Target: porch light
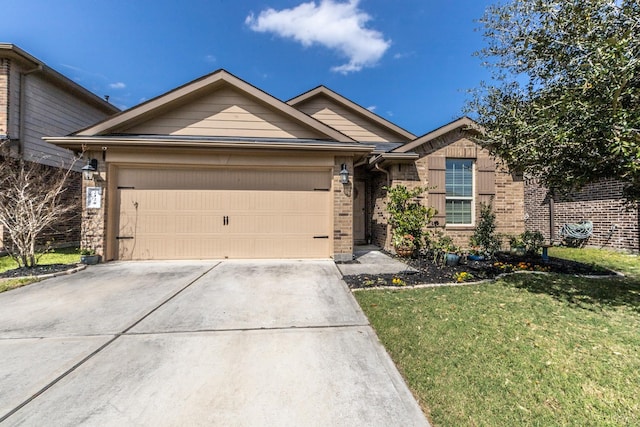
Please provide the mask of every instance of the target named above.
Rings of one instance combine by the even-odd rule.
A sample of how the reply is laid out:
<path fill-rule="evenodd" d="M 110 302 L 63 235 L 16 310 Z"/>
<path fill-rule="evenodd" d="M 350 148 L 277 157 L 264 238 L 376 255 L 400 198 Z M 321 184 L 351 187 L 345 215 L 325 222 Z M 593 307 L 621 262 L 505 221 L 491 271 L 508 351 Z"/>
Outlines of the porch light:
<path fill-rule="evenodd" d="M 94 177 L 95 172 L 97 172 L 98 160 L 96 159 L 89 159 L 88 158 L 87 163 L 83 168 L 82 166 L 83 179 L 86 180 L 92 180 Z"/>
<path fill-rule="evenodd" d="M 348 184 L 349 182 L 349 172 L 346 164 L 342 164 L 342 167 L 340 173 L 339 171 L 340 178 L 340 182 L 343 184 Z"/>

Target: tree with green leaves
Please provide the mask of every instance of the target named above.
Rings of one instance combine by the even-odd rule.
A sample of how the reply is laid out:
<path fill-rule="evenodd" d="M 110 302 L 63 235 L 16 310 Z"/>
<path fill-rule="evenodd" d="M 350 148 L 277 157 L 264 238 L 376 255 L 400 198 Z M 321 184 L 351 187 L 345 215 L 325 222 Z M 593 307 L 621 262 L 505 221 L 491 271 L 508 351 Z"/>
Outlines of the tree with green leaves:
<path fill-rule="evenodd" d="M 488 45 L 477 54 L 493 72 L 491 83 L 481 83 L 466 107 L 486 132 L 478 141 L 505 161 L 511 170 L 536 177 L 548 188 L 566 193 L 603 178 L 613 178 L 624 182 L 627 201 L 640 202 L 640 2 L 636 0 L 512 0 L 489 7 L 480 22 Z"/>

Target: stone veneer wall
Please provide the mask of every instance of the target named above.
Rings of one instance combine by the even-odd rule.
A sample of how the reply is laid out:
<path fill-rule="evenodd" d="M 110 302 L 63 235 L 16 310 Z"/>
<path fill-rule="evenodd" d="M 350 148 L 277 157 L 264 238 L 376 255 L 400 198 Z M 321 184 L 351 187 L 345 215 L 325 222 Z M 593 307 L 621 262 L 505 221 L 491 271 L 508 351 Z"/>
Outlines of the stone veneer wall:
<path fill-rule="evenodd" d="M 98 171 L 101 177 L 96 180 L 82 180 L 82 220 L 81 247 L 95 250 L 97 255 L 101 255 L 104 260 L 105 254 L 106 222 L 106 213 L 108 208 L 107 185 L 107 174 L 105 162 L 101 160 L 101 153 L 93 152 L 87 152 L 84 157 L 98 159 Z M 102 187 L 102 204 L 100 209 L 87 209 L 86 201 L 87 187 Z"/>
<path fill-rule="evenodd" d="M 561 242 L 559 231 L 564 224 L 575 223 L 586 220 L 593 222 L 593 234 L 587 241 L 585 245 L 632 251 L 638 252 L 640 248 L 639 212 L 637 208 L 628 209 L 622 198 L 622 183 L 614 180 L 605 180 L 588 186 L 569 197 L 556 197 L 553 203 L 554 219 L 554 242 Z M 526 213 L 526 229 L 533 231 L 540 231 L 548 242 L 551 238 L 550 227 L 550 200 L 547 189 L 543 187 L 534 179 L 527 179 L 525 189 Z"/>
<path fill-rule="evenodd" d="M 411 188 L 418 186 L 433 186 L 434 183 L 429 182 L 430 175 L 429 170 L 430 158 L 434 156 L 454 158 L 471 158 L 477 161 L 490 159 L 489 153 L 470 140 L 463 130 L 449 132 L 414 149 L 421 157 L 412 164 L 408 163 L 385 166 L 390 174 L 391 185 L 401 184 Z M 525 230 L 524 217 L 524 182 L 510 174 L 496 165 L 494 174 L 493 197 L 493 207 L 496 214 L 497 232 L 503 234 L 518 234 Z M 386 224 L 386 191 L 382 191 L 379 180 L 387 178 L 382 174 L 376 174 L 372 179 L 371 224 L 372 242 L 388 250 L 391 250 L 391 230 Z M 456 244 L 464 248 L 469 248 L 469 239 L 474 230 L 474 226 L 448 226 L 444 224 L 444 206 L 438 206 L 438 202 L 434 203 L 436 197 L 432 195 L 424 198 L 423 203 L 428 206 L 434 206 L 443 211 L 437 218 L 439 229 L 453 238 Z M 476 221 L 477 221 L 481 202 L 490 200 L 490 196 L 485 194 L 481 195 L 476 184 Z"/>

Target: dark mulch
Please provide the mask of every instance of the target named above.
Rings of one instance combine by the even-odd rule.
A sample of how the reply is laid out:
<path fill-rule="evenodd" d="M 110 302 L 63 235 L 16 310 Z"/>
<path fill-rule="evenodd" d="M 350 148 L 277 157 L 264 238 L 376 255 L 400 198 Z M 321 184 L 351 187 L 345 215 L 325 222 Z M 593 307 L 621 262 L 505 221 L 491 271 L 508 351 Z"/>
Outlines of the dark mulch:
<path fill-rule="evenodd" d="M 610 271 L 596 266 L 552 257 L 545 263 L 540 256 L 518 256 L 501 253 L 496 255 L 496 259 L 489 261 L 472 261 L 463 259 L 458 266 L 452 267 L 433 263 L 431 258 L 422 257 L 409 259 L 397 258 L 419 271 L 417 272 L 406 272 L 394 275 L 390 274 L 370 275 L 365 274 L 346 276 L 342 277 L 351 289 L 379 286 L 408 286 L 422 284 L 439 284 L 456 282 L 455 275 L 464 272 L 469 273 L 468 281 L 475 281 L 494 278 L 501 274 L 516 271 L 541 271 L 564 274 L 605 276 L 615 274 Z"/>
<path fill-rule="evenodd" d="M 31 268 L 27 268 L 23 267 L 5 271 L 0 273 L 0 278 L 13 278 L 29 276 L 37 276 L 60 272 L 68 270 L 76 267 L 76 264 L 52 264 L 50 265 L 39 265 Z"/>

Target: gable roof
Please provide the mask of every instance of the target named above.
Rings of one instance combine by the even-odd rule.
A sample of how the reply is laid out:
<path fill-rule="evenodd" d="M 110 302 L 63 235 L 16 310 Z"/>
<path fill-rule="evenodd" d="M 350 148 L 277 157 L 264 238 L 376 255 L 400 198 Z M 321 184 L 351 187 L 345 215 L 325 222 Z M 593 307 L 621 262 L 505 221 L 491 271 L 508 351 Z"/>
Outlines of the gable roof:
<path fill-rule="evenodd" d="M 468 117 L 464 116 L 438 128 L 410 142 L 392 150 L 391 153 L 407 153 L 414 149 L 439 137 L 457 129 L 467 130 L 471 130 L 478 133 L 482 133 L 482 129 L 478 124 L 478 123 Z"/>
<path fill-rule="evenodd" d="M 28 53 L 12 43 L 0 43 L 0 57 L 13 59 L 24 65 L 34 67 L 27 73 L 39 71 L 44 78 L 90 104 L 107 114 L 114 114 L 120 111 L 120 109 L 97 95 L 48 66 L 43 62 Z"/>
<path fill-rule="evenodd" d="M 311 100 L 324 97 L 330 100 L 341 107 L 375 125 L 396 136 L 396 141 L 409 141 L 415 139 L 416 135 L 387 120 L 339 94 L 324 86 L 321 85 L 313 89 L 295 97 L 286 102 L 288 104 L 297 108 L 304 104 L 310 102 Z"/>
<path fill-rule="evenodd" d="M 285 116 L 289 119 L 323 136 L 321 139 L 343 142 L 357 142 L 346 135 L 283 102 L 223 69 L 221 69 L 190 82 L 164 94 L 77 132 L 73 136 L 102 136 L 110 134 L 126 133 L 126 130 L 163 114 L 172 109 L 179 107 L 200 96 L 222 87 L 229 87 L 252 99 Z"/>

